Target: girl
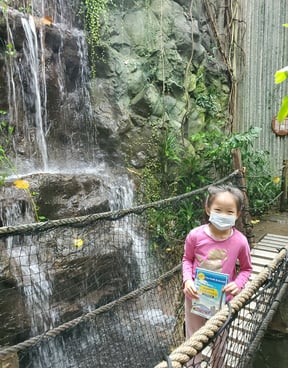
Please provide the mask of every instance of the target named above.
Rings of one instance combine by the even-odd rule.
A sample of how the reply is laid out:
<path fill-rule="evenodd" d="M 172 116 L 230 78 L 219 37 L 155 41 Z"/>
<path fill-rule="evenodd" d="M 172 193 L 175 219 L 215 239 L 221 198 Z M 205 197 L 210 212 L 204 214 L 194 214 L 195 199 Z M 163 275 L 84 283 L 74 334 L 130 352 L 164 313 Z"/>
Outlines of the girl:
<path fill-rule="evenodd" d="M 191 313 L 191 303 L 192 298 L 198 298 L 197 291 L 194 284 L 195 271 L 197 267 L 228 274 L 229 278 L 228 284 L 223 289 L 227 300 L 231 299 L 240 292 L 248 280 L 252 271 L 250 252 L 249 244 L 245 236 L 233 226 L 240 215 L 243 201 L 243 194 L 238 188 L 228 185 L 223 186 L 212 186 L 208 188 L 208 196 L 206 201 L 205 210 L 209 219 L 207 224 L 197 227 L 190 231 L 186 238 L 184 248 L 184 253 L 182 262 L 183 284 L 185 296 L 185 326 L 186 338 L 189 339 L 192 335 L 196 331 L 205 324 L 206 319 L 200 316 Z M 239 261 L 239 271 L 236 273 L 236 262 Z M 194 363 L 201 361 L 201 354 L 194 361 Z"/>

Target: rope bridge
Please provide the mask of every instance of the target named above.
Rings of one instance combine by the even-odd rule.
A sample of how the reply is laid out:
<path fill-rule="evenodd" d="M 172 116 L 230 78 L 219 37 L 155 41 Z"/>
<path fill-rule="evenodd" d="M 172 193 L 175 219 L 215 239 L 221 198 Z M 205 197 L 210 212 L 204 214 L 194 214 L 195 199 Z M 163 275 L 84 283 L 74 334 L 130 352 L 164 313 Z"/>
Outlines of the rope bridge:
<path fill-rule="evenodd" d="M 275 258 L 255 276 L 244 290 L 219 312 L 207 322 L 205 326 L 186 342 L 183 333 L 183 293 L 181 287 L 181 256 L 184 238 L 191 227 L 191 218 L 187 218 L 187 226 L 174 235 L 175 215 L 183 212 L 189 208 L 192 217 L 198 208 L 191 208 L 192 198 L 197 198 L 195 206 L 203 206 L 207 186 L 189 193 L 153 203 L 119 211 L 39 223 L 14 226 L 9 224 L 0 229 L 0 320 L 1 324 L 0 341 L 0 367 L 21 368 L 86 368 L 119 367 L 123 368 L 182 367 L 188 363 L 196 367 L 208 366 L 215 357 L 215 350 L 220 360 L 229 351 L 231 355 L 226 367 L 247 367 L 246 363 L 258 346 L 269 318 L 287 283 L 287 249 L 275 249 Z M 228 181 L 236 184 L 240 173 L 237 171 L 213 184 L 220 184 Z M 155 218 L 164 221 L 160 228 L 154 224 Z M 195 356 L 202 350 L 201 361 L 196 363 Z M 239 344 L 239 336 L 248 344 Z M 2 216 L 8 218 L 8 212 Z M 225 366 L 219 361 L 219 367 Z"/>

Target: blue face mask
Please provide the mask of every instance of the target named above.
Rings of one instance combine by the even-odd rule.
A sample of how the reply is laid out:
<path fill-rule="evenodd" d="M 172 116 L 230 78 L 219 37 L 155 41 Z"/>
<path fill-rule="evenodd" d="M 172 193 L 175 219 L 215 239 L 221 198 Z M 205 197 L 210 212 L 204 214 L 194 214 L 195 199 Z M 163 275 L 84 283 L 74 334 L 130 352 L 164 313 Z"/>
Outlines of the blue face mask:
<path fill-rule="evenodd" d="M 215 226 L 218 230 L 223 231 L 233 227 L 235 224 L 237 218 L 233 215 L 229 215 L 221 214 L 211 211 L 209 219 L 209 222 Z"/>

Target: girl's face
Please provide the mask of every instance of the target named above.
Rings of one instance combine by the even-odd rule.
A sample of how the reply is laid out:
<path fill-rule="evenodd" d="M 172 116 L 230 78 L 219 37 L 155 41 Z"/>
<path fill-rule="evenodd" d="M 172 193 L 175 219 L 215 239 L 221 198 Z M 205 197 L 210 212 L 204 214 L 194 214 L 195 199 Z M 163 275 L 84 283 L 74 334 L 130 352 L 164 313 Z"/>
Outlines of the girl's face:
<path fill-rule="evenodd" d="M 209 217 L 211 212 L 212 211 L 221 214 L 234 216 L 238 218 L 240 214 L 237 209 L 237 205 L 235 197 L 229 192 L 221 192 L 217 194 L 216 195 L 210 206 L 211 207 L 206 206 L 206 212 Z"/>

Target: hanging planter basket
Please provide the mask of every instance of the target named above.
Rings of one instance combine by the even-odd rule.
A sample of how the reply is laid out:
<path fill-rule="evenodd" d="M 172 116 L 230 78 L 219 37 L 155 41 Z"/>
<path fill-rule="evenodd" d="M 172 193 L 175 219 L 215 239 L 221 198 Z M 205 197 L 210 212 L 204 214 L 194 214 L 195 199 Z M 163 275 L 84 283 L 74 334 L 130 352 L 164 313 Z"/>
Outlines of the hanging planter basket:
<path fill-rule="evenodd" d="M 287 117 L 281 122 L 280 123 L 277 119 L 277 116 L 275 116 L 272 121 L 272 129 L 274 133 L 278 136 L 283 136 L 288 135 L 288 117 Z"/>

